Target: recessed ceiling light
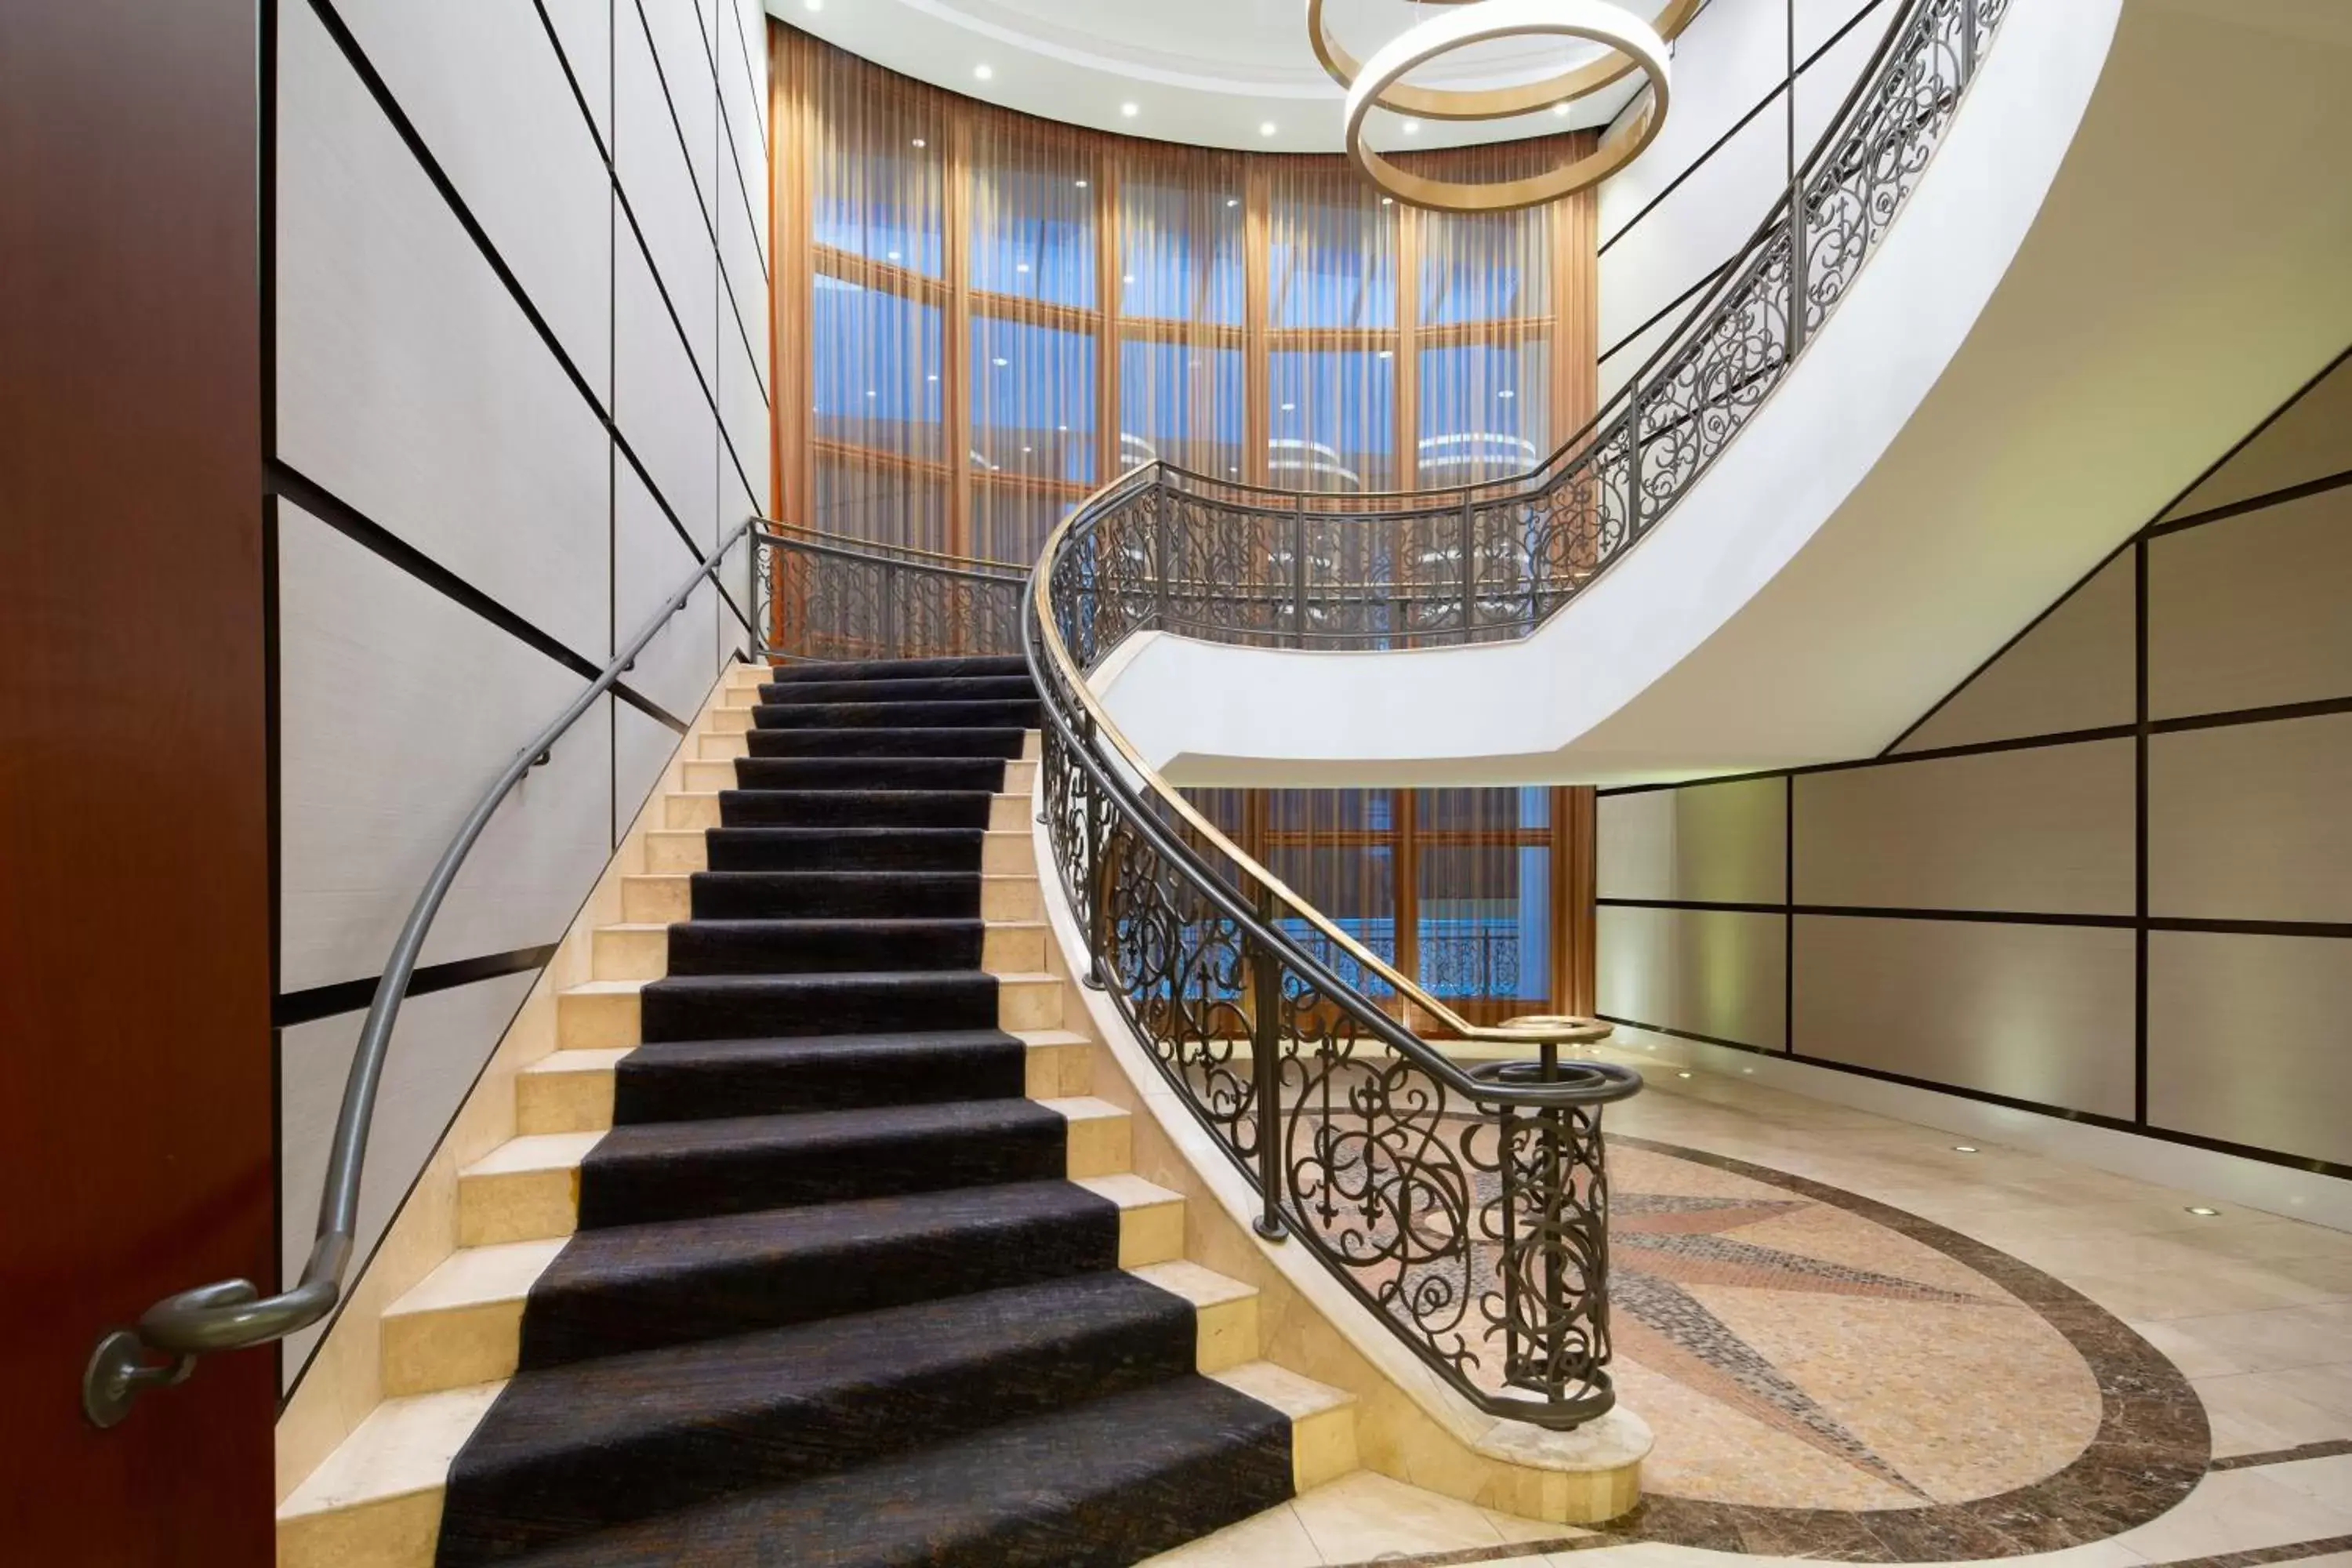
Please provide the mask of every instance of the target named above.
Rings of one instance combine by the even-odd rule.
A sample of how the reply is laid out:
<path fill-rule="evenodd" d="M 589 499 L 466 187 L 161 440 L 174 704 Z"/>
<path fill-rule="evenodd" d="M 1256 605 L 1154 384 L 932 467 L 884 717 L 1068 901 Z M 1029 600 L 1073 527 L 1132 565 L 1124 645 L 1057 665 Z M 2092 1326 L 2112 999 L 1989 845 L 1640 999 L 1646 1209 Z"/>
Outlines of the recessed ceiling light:
<path fill-rule="evenodd" d="M 1496 395 L 1499 399 L 1510 399 L 1515 398 L 1516 395 L 1515 391 L 1511 389 L 1501 389 Z"/>
<path fill-rule="evenodd" d="M 992 68 L 990 65 L 983 63 L 975 67 L 974 75 L 977 79 L 985 80 L 992 79 Z"/>
<path fill-rule="evenodd" d="M 911 144 L 915 149 L 922 149 L 928 146 L 926 139 L 919 137 L 912 140 Z"/>
<path fill-rule="evenodd" d="M 1228 197 L 1225 204 L 1228 208 L 1235 207 L 1239 205 L 1239 199 Z"/>
<path fill-rule="evenodd" d="M 1029 263 L 1018 263 L 1015 268 L 1016 273 L 1026 274 L 1031 270 Z"/>
<path fill-rule="evenodd" d="M 1278 130 L 1276 123 L 1269 121 L 1260 123 L 1259 132 L 1262 136 L 1268 137 L 1276 135 Z"/>
<path fill-rule="evenodd" d="M 803 0 L 804 9 L 813 13 L 821 11 L 823 7 L 823 0 Z"/>
<path fill-rule="evenodd" d="M 1570 114 L 1571 110 L 1570 103 L 1565 101 L 1555 104 L 1551 110 L 1555 116 L 1564 118 Z"/>
<path fill-rule="evenodd" d="M 1130 273 L 1123 275 L 1123 282 L 1129 285 L 1134 284 L 1137 280 L 1136 275 Z"/>
<path fill-rule="evenodd" d="M 2200 1217 L 2218 1217 L 2221 1211 L 2212 1207 L 2202 1205 L 2190 1205 L 2186 1210 L 2189 1214 Z"/>
<path fill-rule="evenodd" d="M 1377 356 L 1381 360 L 1389 360 L 1393 358 L 1393 351 L 1388 350 L 1380 350 Z"/>
<path fill-rule="evenodd" d="M 1284 403 L 1281 406 L 1281 411 L 1286 413 L 1295 411 L 1296 406 L 1294 403 Z"/>
<path fill-rule="evenodd" d="M 1234 467 L 1229 467 L 1228 470 L 1229 474 L 1237 474 L 1239 470 Z"/>
<path fill-rule="evenodd" d="M 1068 429 L 1067 424 L 1057 425 L 1057 431 L 1066 433 Z"/>
<path fill-rule="evenodd" d="M 901 259 L 901 251 L 892 250 L 887 253 L 887 258 L 889 261 L 896 262 Z"/>
<path fill-rule="evenodd" d="M 1028 446 L 1024 446 L 1021 449 L 1024 455 L 1030 454 L 1034 448 Z"/>
<path fill-rule="evenodd" d="M 1119 108 L 1119 111 L 1123 117 L 1135 118 L 1139 112 L 1139 107 L 1136 102 L 1122 102 Z"/>
<path fill-rule="evenodd" d="M 878 395 L 877 390 L 868 388 L 865 394 L 866 397 L 871 399 L 875 398 Z"/>
<path fill-rule="evenodd" d="M 937 383 L 940 378 L 938 374 L 933 374 L 927 376 L 927 381 L 932 383 Z"/>
<path fill-rule="evenodd" d="M 993 364 L 998 367 L 1004 367 L 1010 363 L 1005 357 L 995 357 L 992 361 Z"/>
<path fill-rule="evenodd" d="M 1381 205 L 1387 206 L 1395 205 L 1393 196 L 1383 196 L 1381 199 Z"/>
<path fill-rule="evenodd" d="M 1419 121 L 1409 120 L 1403 122 L 1402 129 L 1405 134 L 1416 134 L 1422 127 Z"/>
<path fill-rule="evenodd" d="M 1688 1071 L 1678 1071 L 1676 1076 L 1680 1079 L 1690 1079 L 1694 1075 Z"/>
<path fill-rule="evenodd" d="M 1954 1152 L 1969 1154 L 1979 1152 L 1979 1147 L 1970 1145 L 1954 1145 Z"/>
<path fill-rule="evenodd" d="M 1075 187 L 1078 189 L 1085 189 L 1089 188 L 1089 181 L 1081 177 L 1074 182 Z"/>

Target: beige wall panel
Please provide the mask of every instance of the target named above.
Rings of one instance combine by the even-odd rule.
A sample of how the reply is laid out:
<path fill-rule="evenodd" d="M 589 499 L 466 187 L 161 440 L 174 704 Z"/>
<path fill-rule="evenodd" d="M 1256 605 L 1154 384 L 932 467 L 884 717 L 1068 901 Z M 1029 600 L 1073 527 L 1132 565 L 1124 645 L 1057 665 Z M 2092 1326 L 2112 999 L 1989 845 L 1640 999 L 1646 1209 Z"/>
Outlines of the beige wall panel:
<path fill-rule="evenodd" d="M 2126 724 L 2135 721 L 2135 575 L 2133 552 L 2128 549 L 2091 577 L 1940 708 L 1895 750 L 1900 753 Z"/>
<path fill-rule="evenodd" d="M 1851 907 L 2130 914 L 2135 902 L 2134 743 L 2119 739 L 1801 775 L 1796 792 L 1796 903 Z"/>
<path fill-rule="evenodd" d="M 1915 920 L 1801 916 L 1797 922 L 1795 1041 L 1798 1055 L 2042 1104 L 2128 1118 L 2134 1111 L 2134 934 L 2123 929 Z"/>
<path fill-rule="evenodd" d="M 2347 361 L 2305 395 L 2166 515 L 2169 518 L 2194 515 L 2352 468 L 2352 361 Z"/>
<path fill-rule="evenodd" d="M 2352 1164 L 2352 940 L 2159 931 L 2151 935 L 2149 989 L 2149 1118 L 2156 1127 L 2305 1157 Z"/>
<path fill-rule="evenodd" d="M 2149 800 L 2150 910 L 2157 916 L 2201 919 L 2352 922 L 2352 715 L 2341 714 L 2157 735 L 2151 738 Z"/>
<path fill-rule="evenodd" d="M 1749 912 L 1602 907 L 1597 912 L 1598 1007 L 1603 1015 L 1772 1049 L 1782 1048 L 1784 1031 L 1784 917 Z"/>
<path fill-rule="evenodd" d="M 1782 779 L 1767 778 L 1599 797 L 1597 811 L 1597 874 L 1599 897 L 1736 903 L 1777 903 L 1784 900 L 1786 809 Z"/>
<path fill-rule="evenodd" d="M 2352 696 L 2352 614 L 2347 614 L 2347 587 L 2352 584 L 2352 485 L 2158 538 L 2150 542 L 2149 666 L 2151 715 L 2160 719 Z"/>

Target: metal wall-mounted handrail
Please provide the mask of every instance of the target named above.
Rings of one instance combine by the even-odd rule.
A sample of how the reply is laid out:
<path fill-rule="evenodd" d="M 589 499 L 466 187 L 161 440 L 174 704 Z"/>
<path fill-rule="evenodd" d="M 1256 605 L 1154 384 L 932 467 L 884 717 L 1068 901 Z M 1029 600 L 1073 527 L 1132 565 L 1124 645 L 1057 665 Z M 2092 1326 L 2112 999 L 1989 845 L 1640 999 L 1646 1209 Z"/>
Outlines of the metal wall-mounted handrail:
<path fill-rule="evenodd" d="M 434 921 L 472 848 L 502 803 L 530 772 L 550 760 L 552 747 L 613 688 L 707 578 L 713 582 L 728 553 L 759 521 L 748 518 L 732 528 L 653 616 L 564 710 L 521 747 L 473 805 L 435 865 L 398 934 L 362 1026 L 330 1148 L 315 1242 L 296 1286 L 265 1298 L 249 1279 L 224 1280 L 174 1294 L 149 1308 L 133 1329 L 117 1329 L 100 1338 L 84 1372 L 83 1404 L 86 1415 L 100 1428 L 119 1424 L 142 1391 L 184 1381 L 201 1354 L 272 1343 L 324 1319 L 339 1300 L 357 1234 L 362 1173 L 373 1111 L 395 1024 Z M 151 1352 L 170 1359 L 151 1363 Z"/>

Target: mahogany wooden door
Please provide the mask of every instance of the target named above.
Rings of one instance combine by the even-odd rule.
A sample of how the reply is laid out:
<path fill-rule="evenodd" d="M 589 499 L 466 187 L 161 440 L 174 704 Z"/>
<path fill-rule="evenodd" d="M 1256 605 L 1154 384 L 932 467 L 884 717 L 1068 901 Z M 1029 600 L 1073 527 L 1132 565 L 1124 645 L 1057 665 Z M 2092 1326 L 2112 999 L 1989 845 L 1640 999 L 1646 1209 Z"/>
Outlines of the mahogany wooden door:
<path fill-rule="evenodd" d="M 275 1288 L 265 561 L 261 498 L 260 21 L 255 0 L 8 0 L 0 6 L 0 1560 L 50 1567 L 268 1563 L 276 1358 L 265 1350 L 211 1357 L 184 1386 L 147 1395 L 119 1428 L 98 1432 L 80 1413 L 79 1376 L 95 1339 L 171 1291 L 239 1275 Z"/>

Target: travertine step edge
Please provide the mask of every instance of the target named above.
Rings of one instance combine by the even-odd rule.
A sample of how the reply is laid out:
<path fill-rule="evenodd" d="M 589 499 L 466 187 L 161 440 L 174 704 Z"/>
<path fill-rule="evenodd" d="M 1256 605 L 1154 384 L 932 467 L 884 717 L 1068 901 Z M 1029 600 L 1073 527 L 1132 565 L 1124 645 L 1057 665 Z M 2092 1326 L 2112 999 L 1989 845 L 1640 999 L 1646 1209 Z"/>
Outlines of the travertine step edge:
<path fill-rule="evenodd" d="M 688 828 L 658 828 L 648 834 L 646 843 L 646 868 L 653 872 L 689 872 L 709 869 L 708 827 L 698 826 Z M 1034 852 L 1024 822 L 1016 827 L 983 830 L 981 868 L 984 872 L 1035 872 Z"/>
<path fill-rule="evenodd" d="M 740 787 L 732 758 L 707 759 L 692 753 L 684 763 L 681 777 L 682 789 L 677 793 L 688 795 L 716 793 Z M 1037 763 L 1034 757 L 1005 761 L 1003 784 L 1004 792 L 1028 795 L 1033 788 Z"/>
<path fill-rule="evenodd" d="M 649 980 L 662 978 L 668 973 L 669 921 L 626 921 L 598 927 L 593 935 L 592 961 L 596 980 Z M 993 973 L 1034 973 L 1047 969 L 1050 931 L 1042 920 L 987 921 L 982 936 L 980 968 Z"/>
<path fill-rule="evenodd" d="M 603 1131 L 613 1125 L 617 1066 L 635 1047 L 610 1048 L 559 1050 L 522 1069 L 516 1077 L 517 1131 L 524 1134 Z M 1029 1098 L 1042 1100 L 1083 1096 L 1090 1091 L 1093 1048 L 1089 1037 L 1061 1028 L 1013 1032 L 1027 1047 L 1024 1092 Z"/>
<path fill-rule="evenodd" d="M 458 1245 L 467 1247 L 569 1236 L 576 1226 L 582 1163 L 605 1133 L 602 1130 L 519 1135 L 458 1172 Z M 1066 1124 L 1066 1174 L 1073 1179 L 1126 1173 L 1131 1169 L 1131 1118 L 1124 1109 L 1088 1096 L 1042 1099 L 1034 1102 L 1063 1116 Z"/>
<path fill-rule="evenodd" d="M 560 1237 L 468 1247 L 457 1252 L 390 1307 L 383 1324 L 383 1384 L 388 1396 L 415 1395 L 510 1377 L 516 1370 L 524 1306 L 530 1289 L 567 1243 Z M 1183 1234 L 1182 1199 L 1177 1194 L 1126 1173 L 1077 1179 L 1077 1183 L 1119 1208 L 1118 1264 L 1192 1303 L 1200 1318 L 1200 1371 L 1215 1373 L 1255 1357 L 1258 1344 L 1256 1290 L 1181 1259 Z"/>
<path fill-rule="evenodd" d="M 686 921 L 691 917 L 691 872 L 629 872 L 622 878 L 623 918 L 626 923 L 664 923 Z M 1033 921 L 1041 919 L 1043 907 L 1038 889 L 1038 878 L 1034 868 L 1014 872 L 982 872 L 982 918 L 986 921 Z"/>
<path fill-rule="evenodd" d="M 751 755 L 747 730 L 731 731 L 719 728 L 714 724 L 702 729 L 694 738 L 694 760 L 707 762 L 724 762 Z M 1034 729 L 1026 731 L 1023 749 L 1016 761 L 1035 762 L 1041 754 L 1041 733 Z"/>
<path fill-rule="evenodd" d="M 642 1042 L 642 992 L 648 981 L 642 979 L 590 980 L 565 989 L 557 995 L 557 1047 L 561 1050 L 604 1049 L 632 1047 Z M 1009 1032 L 1059 1027 L 1064 1025 L 1066 996 L 1062 976 L 1042 971 L 997 973 L 997 1026 Z"/>
<path fill-rule="evenodd" d="M 671 830 L 705 830 L 721 826 L 722 793 L 736 787 L 731 777 L 714 788 L 671 791 L 664 799 L 662 827 Z M 1018 831 L 1025 835 L 1029 812 L 1027 790 L 995 794 L 992 798 L 988 828 L 992 831 Z"/>

